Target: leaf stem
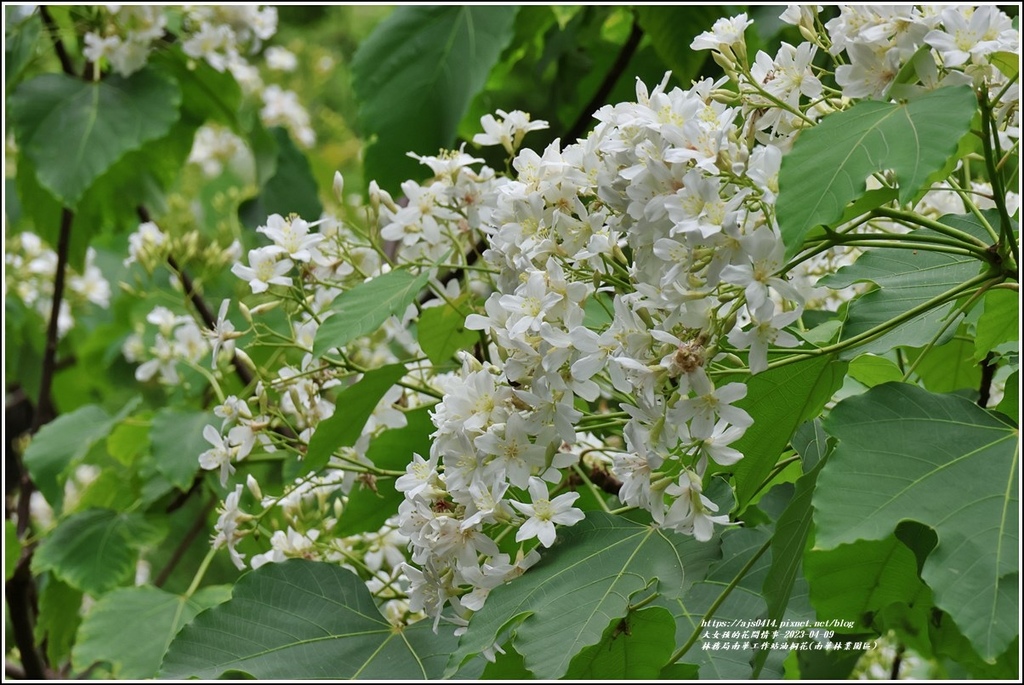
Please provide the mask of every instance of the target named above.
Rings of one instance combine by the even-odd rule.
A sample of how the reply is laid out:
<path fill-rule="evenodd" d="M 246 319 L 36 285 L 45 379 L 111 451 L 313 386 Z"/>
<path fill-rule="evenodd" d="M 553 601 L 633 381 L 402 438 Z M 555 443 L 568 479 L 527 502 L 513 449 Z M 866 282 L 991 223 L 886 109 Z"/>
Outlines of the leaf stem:
<path fill-rule="evenodd" d="M 574 471 L 582 480 L 591 493 L 598 502 L 601 508 L 604 513 L 610 513 L 610 508 L 605 500 L 604 493 L 598 488 L 594 484 L 583 470 L 578 464 L 573 464 L 572 467 Z"/>
<path fill-rule="evenodd" d="M 196 519 L 174 550 L 170 558 L 153 582 L 154 586 L 159 588 L 163 586 L 188 549 L 202 531 L 207 522 L 207 516 L 216 504 L 217 499 L 213 498 L 207 504 L 203 506 Z"/>
<path fill-rule="evenodd" d="M 744 565 L 709 608 L 703 616 L 688 640 L 678 649 L 673 653 L 667 662 L 668 665 L 675 663 L 686 654 L 699 638 L 704 623 L 712 617 L 722 604 L 759 559 L 770 547 L 773 538 L 769 538 L 759 549 Z"/>
<path fill-rule="evenodd" d="M 962 243 L 978 246 L 984 249 L 988 247 L 982 240 L 970 234 L 955 228 L 912 212 L 882 207 L 871 210 L 874 216 L 887 218 L 901 222 L 915 225 L 933 230 L 956 239 Z"/>
<path fill-rule="evenodd" d="M 978 276 L 964 283 L 942 293 L 892 319 L 848 339 L 828 346 L 811 350 L 793 352 L 791 356 L 768 363 L 768 369 L 778 368 L 811 357 L 837 352 L 873 340 L 899 325 L 916 317 L 962 294 L 987 281 L 997 282 L 1002 276 L 994 275 L 990 272 Z"/>
<path fill-rule="evenodd" d="M 186 599 L 191 598 L 198 589 L 203 578 L 218 549 L 218 548 L 211 547 L 204 558 L 191 583 L 184 595 Z"/>
<path fill-rule="evenodd" d="M 982 111 L 982 136 L 986 168 L 993 191 L 994 200 L 1000 216 L 1000 230 L 1006 250 L 1004 254 L 1015 261 L 1019 249 L 1012 231 L 1012 224 L 1006 204 L 1006 193 L 1001 174 L 997 171 L 995 159 L 998 155 L 998 134 L 992 127 L 992 116 L 993 111 L 989 102 L 987 92 L 983 87 L 980 92 Z"/>

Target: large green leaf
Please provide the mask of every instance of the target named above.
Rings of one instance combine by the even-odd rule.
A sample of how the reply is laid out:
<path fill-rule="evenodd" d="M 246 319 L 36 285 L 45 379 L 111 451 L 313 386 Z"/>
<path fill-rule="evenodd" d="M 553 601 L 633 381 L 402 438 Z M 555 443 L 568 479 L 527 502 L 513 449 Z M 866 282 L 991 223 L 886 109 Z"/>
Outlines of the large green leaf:
<path fill-rule="evenodd" d="M 430 621 L 422 621 L 406 628 L 395 628 L 381 615 L 364 583 L 354 573 L 333 564 L 294 559 L 278 564 L 268 564 L 242 577 L 233 589 L 231 600 L 199 615 L 175 637 L 163 661 L 160 677 L 174 679 L 194 678 L 211 679 L 233 670 L 261 679 L 357 679 L 419 680 L 438 678 L 455 640 L 450 630 L 442 629 L 435 635 Z"/>
<path fill-rule="evenodd" d="M 59 479 L 70 464 L 84 457 L 95 443 L 108 435 L 114 422 L 108 413 L 97 405 L 90 405 L 59 417 L 47 424 L 35 435 L 24 454 L 24 462 L 36 486 L 51 506 L 59 510 L 63 503 L 63 484 Z"/>
<path fill-rule="evenodd" d="M 816 126 L 800 133 L 789 154 L 784 155 L 779 175 L 779 195 L 776 209 L 777 219 L 788 256 L 796 253 L 810 229 L 821 224 L 830 225 L 841 217 L 847 204 L 865 193 L 867 176 L 875 172 L 895 170 L 900 203 L 907 203 L 924 188 L 931 174 L 942 167 L 957 148 L 958 141 L 968 131 L 978 104 L 971 87 L 961 86 L 937 89 L 907 103 L 898 104 L 869 100 L 861 101 L 849 109 L 826 117 Z"/>
<path fill-rule="evenodd" d="M 126 153 L 166 134 L 179 117 L 180 89 L 175 81 L 150 67 L 125 78 L 115 75 L 98 82 L 90 82 L 60 74 L 44 74 L 20 85 L 8 100 L 8 110 L 21 152 L 34 163 L 40 183 L 68 207 L 74 208 L 93 182 Z"/>
<path fill-rule="evenodd" d="M 813 500 L 817 548 L 830 549 L 859 540 L 878 540 L 887 538 L 902 520 L 912 520 L 933 528 L 939 543 L 926 560 L 920 575 L 933 591 L 936 605 L 949 613 L 985 659 L 1002 653 L 1017 634 L 1019 610 L 1018 565 L 1018 465 L 1019 439 L 1017 431 L 962 397 L 935 395 L 911 385 L 889 383 L 839 403 L 825 422 L 826 429 L 839 442 L 818 480 Z"/>
<path fill-rule="evenodd" d="M 304 462 L 304 468 L 310 471 L 316 471 L 326 465 L 334 451 L 341 447 L 353 445 L 360 436 L 365 425 L 371 414 L 386 392 L 404 376 L 406 370 L 403 364 L 393 364 L 367 372 L 359 382 L 339 393 L 335 401 L 338 410 L 331 416 L 318 424 L 310 440 L 308 450 Z"/>
<path fill-rule="evenodd" d="M 182 626 L 188 623 L 201 611 L 226 601 L 231 595 L 231 586 L 215 586 L 204 588 L 190 598 L 170 593 L 155 587 L 145 586 L 116 589 L 100 598 L 86 616 L 78 632 L 77 641 L 72 652 L 72 665 L 75 670 L 81 672 L 98 662 L 108 663 L 114 678 L 136 680 L 155 677 L 170 643 Z"/>
<path fill-rule="evenodd" d="M 409 151 L 434 155 L 439 148 L 450 148 L 454 143 L 458 126 L 475 94 L 483 87 L 492 68 L 513 34 L 517 6 L 405 6 L 396 8 L 360 46 L 352 61 L 353 87 L 360 102 L 359 122 L 366 139 L 376 136 L 365 152 L 365 175 L 376 180 L 385 188 L 395 192 L 403 180 L 423 175 L 427 169 L 405 155 Z"/>
<path fill-rule="evenodd" d="M 744 458 L 731 467 L 736 479 L 736 495 L 741 509 L 753 497 L 771 471 L 798 426 L 805 421 L 817 416 L 835 390 L 841 385 L 847 365 L 823 355 L 766 371 L 746 379 L 748 389 L 746 397 L 736 403 L 753 417 L 754 422 L 733 446 L 744 454 Z"/>
<path fill-rule="evenodd" d="M 331 306 L 335 314 L 322 323 L 315 336 L 313 352 L 318 357 L 334 347 L 342 347 L 360 337 L 374 332 L 392 315 L 400 315 L 414 302 L 429 280 L 429 271 L 425 270 L 418 276 L 407 270 L 395 270 L 358 285 L 340 295 Z"/>
<path fill-rule="evenodd" d="M 879 540 L 864 540 L 842 545 L 830 550 L 808 549 L 804 559 L 804 569 L 810 588 L 810 598 L 820 617 L 854 622 L 853 628 L 845 628 L 847 632 L 871 628 L 876 614 L 893 603 L 911 603 L 929 591 L 918 577 L 917 562 L 914 553 L 894 536 L 894 534 Z"/>
<path fill-rule="evenodd" d="M 645 590 L 656 591 L 668 598 L 679 597 L 691 583 L 704 577 L 709 562 L 720 553 L 716 544 L 703 544 L 682 535 L 593 510 L 582 522 L 563 532 L 555 546 L 545 552 L 541 561 L 515 582 L 492 590 L 484 607 L 474 615 L 448 665 L 447 674 L 455 673 L 463 661 L 490 648 L 504 631 L 515 626 L 513 645 L 524 658 L 526 667 L 540 679 L 555 679 L 564 676 L 575 654 L 599 642 L 609 622 L 626 616 L 631 598 Z"/>
<path fill-rule="evenodd" d="M 134 570 L 137 550 L 146 545 L 158 542 L 164 530 L 137 513 L 120 513 L 106 509 L 90 509 L 73 515 L 60 522 L 50 535 L 44 539 L 36 550 L 32 563 L 33 571 L 37 573 L 49 570 L 72 587 L 95 596 L 101 595 L 128 579 Z"/>
<path fill-rule="evenodd" d="M 651 607 L 640 611 L 630 612 L 624 617 L 613 621 L 609 624 L 598 643 L 581 651 L 573 660 L 565 676 L 566 679 L 611 680 L 616 681 L 646 679 L 657 679 L 675 647 L 675 620 L 668 611 L 660 607 Z"/>
<path fill-rule="evenodd" d="M 980 273 L 980 262 L 972 257 L 927 251 L 890 248 L 870 248 L 854 263 L 820 280 L 818 284 L 839 289 L 865 280 L 879 287 L 851 302 L 840 340 L 846 340 L 866 332 L 962 284 Z M 892 331 L 845 352 L 850 356 L 866 352 L 883 354 L 898 346 L 920 347 L 929 343 L 946 324 L 945 320 L 954 306 L 951 302 L 936 307 L 904 323 Z M 948 215 L 941 219 L 942 223 L 978 236 L 983 230 L 972 215 Z M 936 236 L 934 231 L 920 228 L 909 235 Z M 956 327 L 951 325 L 946 331 L 951 335 Z"/>
<path fill-rule="evenodd" d="M 219 427 L 219 422 L 211 412 L 187 411 L 171 408 L 163 408 L 154 415 L 150 432 L 150 439 L 156 469 L 180 490 L 188 491 L 199 468 L 199 455 L 210 448 L 210 444 L 204 439 L 202 433 L 205 426 L 211 424 Z"/>

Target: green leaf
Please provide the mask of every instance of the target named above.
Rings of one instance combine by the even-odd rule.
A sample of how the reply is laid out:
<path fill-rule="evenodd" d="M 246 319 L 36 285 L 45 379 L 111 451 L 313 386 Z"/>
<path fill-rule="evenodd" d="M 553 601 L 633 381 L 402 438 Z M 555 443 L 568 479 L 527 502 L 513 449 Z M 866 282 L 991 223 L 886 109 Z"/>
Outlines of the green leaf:
<path fill-rule="evenodd" d="M 697 640 L 681 659 L 681 663 L 692 664 L 698 667 L 701 680 L 726 680 L 733 681 L 750 679 L 752 674 L 751 661 L 754 655 L 753 648 L 734 650 L 711 650 L 715 628 L 702 627 L 701 622 L 711 607 L 721 596 L 728 586 L 728 582 L 705 581 L 696 583 L 681 599 L 658 598 L 656 604 L 668 608 L 676 618 L 676 635 L 680 642 L 690 637 L 697 630 L 702 635 L 707 632 L 710 637 Z M 764 600 L 757 591 L 741 586 L 732 590 L 714 613 L 714 620 L 723 622 L 723 626 L 741 625 L 762 615 L 765 609 Z M 704 649 L 704 644 L 708 645 L 709 649 Z"/>
<path fill-rule="evenodd" d="M 793 435 L 793 450 L 803 459 L 804 473 L 810 472 L 822 459 L 831 454 L 834 445 L 829 442 L 827 433 L 821 423 L 821 419 L 815 419 L 801 425 Z"/>
<path fill-rule="evenodd" d="M 8 22 L 5 31 L 5 45 L 4 70 L 5 92 L 9 92 L 18 83 L 23 71 L 33 58 L 35 54 L 36 46 L 42 27 L 41 20 L 37 14 L 33 15 L 15 24 Z"/>
<path fill-rule="evenodd" d="M 41 644 L 45 643 L 47 660 L 52 664 L 61 664 L 71 652 L 77 630 L 81 621 L 81 613 L 83 593 L 50 575 L 43 584 L 39 597 L 39 606 L 38 621 L 35 627 L 36 643 Z"/>
<path fill-rule="evenodd" d="M 229 70 L 219 72 L 203 60 L 196 60 L 185 55 L 181 47 L 173 45 L 151 53 L 150 63 L 157 64 L 177 80 L 182 92 L 182 115 L 200 123 L 210 120 L 220 122 L 240 133 L 238 113 L 242 98 L 241 88 Z"/>
<path fill-rule="evenodd" d="M 90 405 L 59 417 L 42 427 L 32 440 L 24 454 L 24 462 L 36 486 L 51 506 L 58 510 L 62 507 L 64 492 L 60 477 L 72 463 L 82 459 L 96 442 L 106 437 L 114 423 L 108 413 L 97 405 Z"/>
<path fill-rule="evenodd" d="M 1020 669 L 1019 662 L 1020 656 L 1019 637 L 1012 642 L 1008 650 L 995 659 L 985 660 L 974 650 L 973 646 L 961 632 L 947 614 L 941 613 L 929 623 L 929 635 L 935 655 L 940 658 L 945 657 L 953 661 L 954 668 L 950 668 L 950 662 L 945 663 L 950 677 L 962 680 L 974 679 L 985 681 L 1019 679 Z"/>
<path fill-rule="evenodd" d="M 946 292 L 979 274 L 981 264 L 973 257 L 927 251 L 890 248 L 870 248 L 854 263 L 820 280 L 818 284 L 838 289 L 863 281 L 873 282 L 879 288 L 861 296 L 850 304 L 840 340 L 846 340 L 875 328 Z M 951 302 L 936 307 L 902 324 L 894 330 L 845 352 L 847 356 L 866 352 L 884 354 L 897 346 L 919 347 L 928 344 L 946 324 L 945 320 L 955 305 Z M 948 215 L 939 220 L 943 223 L 978 237 L 983 230 L 972 215 Z M 936 236 L 935 231 L 920 229 L 908 235 Z M 946 331 L 950 336 L 956 327 L 951 325 Z"/>
<path fill-rule="evenodd" d="M 367 372 L 359 382 L 338 394 L 335 403 L 339 409 L 330 417 L 320 422 L 312 435 L 304 462 L 304 468 L 310 471 L 319 470 L 327 464 L 334 451 L 341 447 L 353 445 L 360 436 L 365 425 L 377 405 L 388 390 L 404 376 L 406 369 L 403 364 L 393 364 Z"/>
<path fill-rule="evenodd" d="M 675 78 L 679 83 L 687 84 L 696 77 L 707 57 L 708 52 L 691 50 L 689 46 L 698 34 L 710 28 L 718 18 L 729 16 L 725 7 L 713 5 L 666 6 L 644 5 L 636 8 L 636 17 L 645 34 L 651 41 L 657 54 L 667 67 L 672 70 Z"/>
<path fill-rule="evenodd" d="M 4 543 L 4 551 L 5 581 L 10 579 L 13 575 L 16 569 L 21 554 L 22 546 L 18 536 L 16 524 L 9 519 L 5 520 Z"/>
<path fill-rule="evenodd" d="M 210 444 L 203 438 L 202 433 L 206 425 L 211 424 L 219 427 L 219 422 L 211 412 L 184 411 L 172 408 L 163 408 L 154 415 L 149 435 L 156 469 L 180 490 L 187 491 L 191 486 L 194 478 L 199 469 L 199 455 L 210 448 Z"/>
<path fill-rule="evenodd" d="M 902 520 L 913 520 L 934 529 L 939 542 L 925 562 L 920 575 L 933 591 L 936 605 L 948 612 L 983 657 L 992 658 L 1003 652 L 1016 635 L 1019 607 L 1017 544 L 1018 538 L 1017 431 L 962 397 L 932 394 L 913 386 L 894 383 L 875 387 L 864 394 L 840 402 L 826 420 L 825 429 L 839 441 L 836 449 L 820 476 L 813 501 L 817 548 L 830 549 L 859 540 L 878 540 L 887 538 Z"/>
<path fill-rule="evenodd" d="M 243 223 L 253 229 L 266 223 L 267 217 L 274 213 L 286 217 L 293 212 L 308 221 L 317 220 L 322 212 L 322 205 L 319 199 L 318 187 L 307 158 L 293 143 L 286 129 L 274 126 L 268 133 L 274 144 L 273 174 L 266 181 L 257 197 L 243 203 L 239 208 L 239 215 Z"/>
<path fill-rule="evenodd" d="M 896 363 L 887 358 L 868 354 L 862 354 L 851 361 L 848 372 L 850 376 L 869 388 L 887 382 L 903 380 L 903 372 Z"/>
<path fill-rule="evenodd" d="M 485 85 L 489 73 L 512 36 L 517 6 L 405 6 L 395 9 L 360 46 L 352 61 L 353 88 L 360 103 L 358 120 L 366 138 L 377 137 L 365 150 L 365 176 L 376 180 L 386 189 L 396 193 L 400 183 L 410 177 L 423 177 L 425 168 L 405 155 L 409 151 L 434 155 L 439 148 L 452 148 L 458 127 L 474 96 Z"/>
<path fill-rule="evenodd" d="M 811 502 L 818 476 L 828 459 L 820 459 L 814 469 L 797 480 L 793 498 L 776 523 L 771 545 L 771 565 L 763 583 L 763 594 L 767 607 L 767 619 L 782 621 L 791 596 L 796 578 L 800 570 L 812 518 Z M 768 650 L 758 650 L 755 662 L 754 674 L 758 674 L 769 656 Z"/>
<path fill-rule="evenodd" d="M 779 192 L 776 213 L 788 257 L 796 253 L 809 230 L 818 225 L 830 225 L 842 216 L 846 204 L 866 193 L 866 178 L 873 173 L 892 169 L 896 173 L 900 203 L 907 203 L 922 189 L 931 173 L 941 167 L 957 148 L 958 141 L 968 130 L 978 104 L 971 88 L 961 86 L 937 89 L 907 103 L 897 104 L 865 100 L 844 111 L 827 116 L 816 126 L 801 132 L 789 153 L 784 156 L 779 175 Z"/>
<path fill-rule="evenodd" d="M 449 662 L 446 674 L 453 674 L 466 659 L 490 648 L 505 630 L 516 625 L 513 646 L 524 658 L 526 667 L 540 679 L 555 679 L 564 676 L 574 655 L 599 642 L 609 622 L 626 616 L 631 598 L 647 588 L 669 598 L 680 596 L 692 582 L 703 577 L 710 560 L 718 555 L 717 544 L 702 544 L 679 534 L 592 510 L 583 521 L 561 533 L 557 543 L 543 554 L 541 561 L 515 582 L 492 590 L 484 607 L 474 615 L 469 628 Z"/>
<path fill-rule="evenodd" d="M 508 682 L 534 680 L 533 674 L 525 668 L 523 657 L 510 646 L 503 647 L 505 653 L 495 653 L 495 662 L 486 662 L 479 679 L 484 680 L 498 680 Z M 463 679 L 463 670 L 461 669 L 453 677 L 454 681 Z M 469 662 L 467 666 L 473 666 L 482 659 Z"/>
<path fill-rule="evenodd" d="M 974 358 L 975 347 L 974 341 L 966 337 L 958 336 L 949 342 L 923 351 L 908 351 L 907 358 L 910 363 L 916 363 L 915 373 L 922 386 L 931 392 L 944 393 L 959 390 L 970 390 L 976 394 L 982 377 L 981 367 Z"/>
<path fill-rule="evenodd" d="M 875 614 L 893 603 L 909 603 L 928 590 L 918 577 L 917 562 L 914 553 L 894 536 L 890 535 L 880 540 L 863 540 L 826 550 L 815 548 L 808 550 L 804 558 L 804 571 L 809 584 L 811 601 L 820 616 L 832 619 L 854 621 L 854 628 L 845 631 L 873 628 Z"/>
<path fill-rule="evenodd" d="M 1016 78 L 1019 73 L 1019 56 L 1015 53 L 1004 51 L 993 53 L 988 56 L 991 63 L 997 67 L 1008 79 L 1012 80 Z"/>
<path fill-rule="evenodd" d="M 643 610 L 628 613 L 625 617 L 611 622 L 605 630 L 599 642 L 576 655 L 565 675 L 565 679 L 608 680 L 618 681 L 645 679 L 657 679 L 663 666 L 665 666 L 675 647 L 675 618 L 663 607 L 651 607 Z"/>
<path fill-rule="evenodd" d="M 55 195 L 66 207 L 74 208 L 94 181 L 126 153 L 166 134 L 178 119 L 182 92 L 173 80 L 151 68 L 146 68 L 127 78 L 114 75 L 98 82 L 89 82 L 61 74 L 44 74 L 20 85 L 8 100 L 8 110 L 21 151 L 35 166 L 40 184 Z"/>
<path fill-rule="evenodd" d="M 417 335 L 420 346 L 433 364 L 440 365 L 451 361 L 452 355 L 458 350 L 471 348 L 480 339 L 476 331 L 468 330 L 464 327 L 465 316 L 451 305 L 445 303 L 440 306 L 423 309 L 417 325 Z M 461 302 L 456 300 L 457 307 L 466 301 L 460 298 Z"/>
<path fill-rule="evenodd" d="M 101 470 L 97 477 L 82 488 L 73 506 L 65 509 L 65 514 L 95 508 L 119 510 L 126 510 L 136 503 L 139 495 L 139 484 L 134 470 L 128 470 L 119 465 L 112 465 Z"/>
<path fill-rule="evenodd" d="M 1019 371 L 1014 371 L 1007 379 L 1004 385 L 1004 391 L 1003 398 L 996 407 L 996 410 L 1015 420 L 1019 420 L 1020 409 L 1019 404 L 1020 393 L 1019 388 Z"/>
<path fill-rule="evenodd" d="M 418 276 L 407 270 L 395 270 L 358 285 L 340 295 L 332 305 L 333 315 L 324 321 L 318 329 L 315 338 L 313 352 L 315 356 L 320 356 L 332 348 L 344 346 L 356 339 L 374 332 L 392 315 L 401 315 L 416 299 L 429 280 L 429 271 L 425 270 Z"/>
<path fill-rule="evenodd" d="M 150 448 L 150 428 L 148 424 L 137 419 L 131 419 L 117 424 L 110 433 L 106 440 L 107 450 L 111 456 L 122 465 L 128 467 L 132 465 L 138 457 L 148 452 Z"/>
<path fill-rule="evenodd" d="M 61 521 L 48 537 L 41 542 L 33 557 L 32 568 L 37 573 L 50 570 L 65 582 L 77 589 L 95 596 L 105 593 L 128 579 L 134 571 L 137 549 L 160 540 L 163 530 L 137 513 L 120 513 L 105 509 L 91 509 L 73 515 Z"/>
<path fill-rule="evenodd" d="M 372 440 L 367 451 L 367 458 L 379 468 L 402 471 L 412 460 L 412 454 L 428 455 L 431 445 L 431 435 L 435 428 L 428 415 L 433 406 L 418 408 L 406 413 L 407 425 L 402 428 L 389 430 Z M 393 481 L 378 481 L 375 489 L 361 483 L 351 491 L 338 524 L 334 530 L 335 535 L 342 537 L 364 532 L 377 531 L 396 511 L 404 496 L 395 489 Z"/>
<path fill-rule="evenodd" d="M 751 415 L 755 422 L 733 446 L 744 454 L 744 458 L 731 467 L 736 479 L 736 496 L 741 509 L 756 493 L 777 462 L 780 455 L 789 443 L 794 432 L 801 423 L 817 416 L 835 390 L 841 385 L 847 364 L 823 355 L 766 371 L 746 379 L 748 388 L 746 397 L 735 403 Z"/>
<path fill-rule="evenodd" d="M 351 572 L 333 564 L 294 559 L 278 564 L 268 564 L 242 577 L 235 586 L 230 600 L 199 615 L 175 637 L 164 659 L 160 677 L 172 679 L 214 679 L 230 670 L 241 670 L 259 679 L 369 679 L 414 680 L 437 678 L 456 640 L 448 629 L 433 633 L 431 621 L 423 621 L 402 629 L 392 626 L 380 613 L 364 582 Z"/>
<path fill-rule="evenodd" d="M 99 599 L 86 616 L 78 632 L 77 641 L 72 652 L 72 667 L 80 673 L 99 661 L 110 664 L 113 677 L 120 679 L 137 680 L 155 677 L 163 657 L 177 632 L 200 612 L 228 600 L 231 595 L 231 586 L 215 586 L 204 588 L 190 598 L 170 593 L 155 587 L 145 586 L 115 589 Z"/>
<path fill-rule="evenodd" d="M 1019 347 L 1020 327 L 1019 311 L 1021 304 L 1019 293 L 1008 290 L 996 289 L 985 293 L 983 301 L 983 312 L 977 324 L 975 342 L 974 359 L 981 361 L 990 352 L 1005 349 L 1008 343 L 1015 348 Z"/>

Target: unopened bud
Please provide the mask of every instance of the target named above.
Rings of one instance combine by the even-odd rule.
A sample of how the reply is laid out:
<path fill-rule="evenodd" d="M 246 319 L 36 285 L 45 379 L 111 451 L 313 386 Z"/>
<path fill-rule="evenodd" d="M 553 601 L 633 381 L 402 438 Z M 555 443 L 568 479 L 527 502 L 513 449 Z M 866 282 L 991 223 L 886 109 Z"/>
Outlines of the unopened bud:
<path fill-rule="evenodd" d="M 238 306 L 241 313 L 246 322 L 252 325 L 253 321 L 251 312 L 248 306 L 243 302 L 239 301 Z"/>
<path fill-rule="evenodd" d="M 260 486 L 251 473 L 247 475 L 246 485 L 251 494 L 255 497 L 257 501 L 261 501 L 263 496 Z"/>
<path fill-rule="evenodd" d="M 234 352 L 236 359 L 240 360 L 250 368 L 255 371 L 257 368 L 253 361 L 245 351 L 240 348 L 236 348 Z"/>
<path fill-rule="evenodd" d="M 273 300 L 259 305 L 250 309 L 250 316 L 255 316 L 260 315 L 275 308 L 281 304 L 282 300 Z"/>
<path fill-rule="evenodd" d="M 343 204 L 344 200 L 343 194 L 344 192 L 344 179 L 340 172 L 336 171 L 334 175 L 333 184 L 333 191 L 337 200 Z"/>

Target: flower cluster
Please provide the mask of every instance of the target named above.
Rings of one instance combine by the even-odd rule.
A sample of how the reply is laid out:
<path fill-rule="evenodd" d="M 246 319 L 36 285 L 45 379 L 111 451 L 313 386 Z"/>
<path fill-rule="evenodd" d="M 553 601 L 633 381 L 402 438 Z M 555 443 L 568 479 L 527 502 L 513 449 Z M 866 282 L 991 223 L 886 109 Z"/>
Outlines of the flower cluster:
<path fill-rule="evenodd" d="M 114 72 L 126 77 L 142 69 L 148 61 L 151 52 L 159 47 L 168 29 L 169 12 L 182 13 L 174 19 L 181 26 L 179 37 L 184 54 L 190 58 L 203 61 L 219 72 L 230 72 L 246 93 L 262 99 L 261 120 L 266 126 L 286 126 L 303 146 L 311 146 L 315 140 L 308 114 L 295 93 L 275 85 L 265 85 L 258 69 L 250 60 L 277 31 L 278 18 L 276 7 L 250 5 L 190 6 L 171 8 L 152 6 L 110 5 L 98 11 L 98 27 L 84 35 L 83 55 L 95 65 L 108 64 Z M 295 55 L 278 46 L 272 46 L 265 51 L 268 69 L 279 71 L 292 71 L 296 65 Z M 194 154 L 198 156 L 205 150 L 201 144 Z"/>
<path fill-rule="evenodd" d="M 836 309 L 857 291 L 819 289 L 817 279 L 855 260 L 857 251 L 840 246 L 788 265 L 775 216 L 780 163 L 801 130 L 859 98 L 896 98 L 897 74 L 913 63 L 921 89 L 966 81 L 989 91 L 999 113 L 999 135 L 1017 140 L 1016 87 L 993 65 L 992 54 L 1017 50 L 1017 34 L 995 9 L 844 8 L 823 27 L 816 8 L 793 6 L 781 18 L 798 27 L 806 42 L 748 58 L 743 35 L 752 22 L 744 15 L 720 20 L 690 46 L 711 51 L 728 77 L 669 88 L 669 75 L 653 88 L 638 81 L 635 101 L 608 105 L 595 113 L 596 127 L 585 139 L 553 142 L 541 152 L 521 147 L 527 133 L 548 126 L 518 111 L 483 116 L 475 145 L 500 146 L 509 156 L 510 175 L 499 174 L 462 148 L 416 158 L 433 172 L 429 180 L 403 182 L 399 201 L 371 182 L 365 229 L 327 213 L 319 218 L 271 215 L 257 231 L 264 239 L 230 267 L 253 299 L 239 307 L 250 328 L 237 332 L 223 307 L 214 330 L 198 336 L 187 323 L 156 310 L 149 321 L 159 329 L 138 374 L 173 383 L 176 362 L 200 365 L 211 351 L 214 379 L 231 355 L 248 359 L 237 338 L 252 333 L 255 346 L 279 348 L 261 368 L 249 399 L 222 395 L 199 463 L 227 485 L 239 464 L 258 451 L 284 453 L 299 463 L 280 495 L 267 496 L 250 476 L 249 487 L 260 513 L 243 511 L 241 484 L 229 493 L 216 529 L 215 545 L 227 547 L 240 569 L 247 563 L 239 545 L 261 529 L 270 543 L 247 560 L 252 568 L 296 556 L 338 561 L 360 572 L 397 622 L 408 614 L 465 625 L 493 589 L 527 571 L 556 540 L 559 527 L 582 521 L 584 509 L 607 505 L 602 487 L 623 505 L 648 511 L 653 524 L 706 542 L 730 517 L 708 494 L 711 478 L 744 458 L 736 446 L 753 420 L 741 406 L 748 387 L 733 378 L 767 371 L 786 348 L 797 348 L 804 310 Z M 346 292 L 399 269 L 423 276 L 429 287 L 373 332 L 323 352 L 317 334 Z M 302 473 L 314 434 L 340 411 L 337 396 L 375 367 L 405 365 L 405 376 L 380 398 L 356 440 L 336 449 L 324 469 Z M 375 488 L 377 477 L 392 478 L 403 499 L 396 515 L 374 533 L 340 537 L 335 532 L 358 488 Z M 383 432 L 407 426 L 409 412 L 429 408 L 433 430 L 429 451 L 413 455 L 403 472 L 374 463 L 371 447 Z M 442 363 L 423 349 L 412 329 L 441 306 L 479 342 Z M 969 192 L 991 194 L 991 188 L 936 185 L 918 202 L 919 213 L 940 216 Z M 164 244 L 148 227 L 132 243 L 136 260 Z M 874 219 L 871 228 L 898 233 L 903 226 Z M 288 118 L 283 105 L 271 116 Z"/>
<path fill-rule="evenodd" d="M 50 315 L 58 258 L 57 254 L 34 233 L 25 232 L 17 235 L 7 242 L 5 254 L 5 292 L 11 292 L 28 307 L 36 311 L 47 321 Z M 82 273 L 69 272 L 66 282 L 66 290 L 61 300 L 58 318 L 58 335 L 62 337 L 74 326 L 73 310 L 80 308 L 88 303 L 106 309 L 110 304 L 111 290 L 109 283 L 96 263 L 96 253 L 94 249 L 88 248 Z"/>

